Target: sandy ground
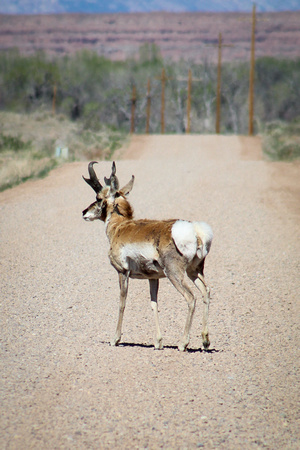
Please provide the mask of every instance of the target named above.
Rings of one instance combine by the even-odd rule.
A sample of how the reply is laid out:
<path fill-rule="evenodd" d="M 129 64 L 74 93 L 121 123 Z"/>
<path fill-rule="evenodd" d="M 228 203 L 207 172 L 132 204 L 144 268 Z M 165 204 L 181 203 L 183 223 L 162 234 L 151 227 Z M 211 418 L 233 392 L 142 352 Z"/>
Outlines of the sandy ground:
<path fill-rule="evenodd" d="M 201 341 L 202 302 L 199 297 L 193 324 L 189 350 L 182 354 L 176 347 L 182 332 L 187 312 L 186 303 L 166 279 L 161 281 L 159 296 L 160 321 L 165 347 L 161 352 L 153 349 L 154 324 L 146 281 L 131 280 L 123 330 L 122 345 L 111 348 L 109 342 L 115 331 L 118 306 L 118 278 L 107 257 L 108 243 L 101 222 L 85 223 L 80 212 L 94 200 L 94 193 L 81 177 L 87 170 L 87 163 L 73 163 L 55 170 L 46 179 L 28 183 L 0 194 L 1 210 L 1 313 L 0 449 L 155 449 L 159 448 L 176 449 L 212 448 L 229 449 L 300 449 L 298 415 L 299 397 L 299 218 L 299 164 L 271 163 L 261 159 L 259 139 L 224 136 L 135 136 L 128 148 L 118 153 L 117 172 L 121 183 L 126 183 L 134 173 L 137 180 L 130 197 L 137 218 L 181 218 L 207 221 L 214 229 L 214 242 L 206 263 L 206 278 L 211 287 L 210 331 L 211 347 L 209 352 L 203 352 Z M 100 178 L 110 175 L 111 162 L 101 162 L 96 168 Z"/>

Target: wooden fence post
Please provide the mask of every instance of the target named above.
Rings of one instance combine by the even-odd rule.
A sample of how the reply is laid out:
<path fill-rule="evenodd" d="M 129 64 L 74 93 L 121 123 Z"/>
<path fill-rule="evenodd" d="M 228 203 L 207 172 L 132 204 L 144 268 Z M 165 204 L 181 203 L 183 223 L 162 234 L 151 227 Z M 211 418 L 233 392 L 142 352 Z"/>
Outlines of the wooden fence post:
<path fill-rule="evenodd" d="M 150 133 L 149 132 L 150 118 L 151 100 L 151 93 L 150 95 L 151 88 L 150 79 L 148 79 L 147 88 L 147 101 L 146 118 L 146 134 Z"/>
<path fill-rule="evenodd" d="M 253 127 L 254 105 L 254 81 L 255 59 L 255 32 L 256 12 L 256 8 L 255 4 L 253 4 L 252 15 L 252 24 L 251 47 L 251 58 L 250 65 L 249 88 L 249 135 L 252 136 L 253 134 Z"/>
<path fill-rule="evenodd" d="M 218 48 L 218 57 L 217 78 L 217 86 L 216 107 L 216 134 L 220 134 L 220 119 L 221 99 L 221 68 L 222 48 L 222 35 L 223 34 L 219 33 Z"/>
<path fill-rule="evenodd" d="M 132 89 L 131 106 L 131 127 L 130 132 L 133 133 L 134 133 L 135 127 L 135 116 L 136 98 L 136 87 L 134 84 Z"/>
<path fill-rule="evenodd" d="M 222 48 L 225 47 L 234 47 L 234 45 L 230 44 L 223 44 L 222 41 L 222 35 L 223 34 L 219 33 L 218 42 L 217 47 L 218 45 L 218 55 L 217 76 L 217 82 L 216 103 L 216 133 L 218 134 L 220 133 L 221 111 L 221 81 L 222 59 Z M 211 46 L 216 47 L 215 43 Z M 207 45 L 210 46 L 210 44 Z"/>
<path fill-rule="evenodd" d="M 190 117 L 191 109 L 191 98 L 192 80 L 192 73 L 191 69 L 189 69 L 188 78 L 188 86 L 187 105 L 187 126 L 186 133 L 190 133 L 191 125 Z"/>
<path fill-rule="evenodd" d="M 172 79 L 168 77 L 166 77 L 165 70 L 163 67 L 162 71 L 161 76 L 156 78 L 159 79 L 161 82 L 161 133 L 164 134 L 165 130 L 165 84 L 168 79 Z"/>
<path fill-rule="evenodd" d="M 56 112 L 56 101 L 57 87 L 55 83 L 53 87 L 53 92 L 52 107 L 52 112 L 54 116 Z"/>
<path fill-rule="evenodd" d="M 161 77 L 161 134 L 164 134 L 165 130 L 165 85 L 166 79 L 165 70 L 163 67 Z"/>

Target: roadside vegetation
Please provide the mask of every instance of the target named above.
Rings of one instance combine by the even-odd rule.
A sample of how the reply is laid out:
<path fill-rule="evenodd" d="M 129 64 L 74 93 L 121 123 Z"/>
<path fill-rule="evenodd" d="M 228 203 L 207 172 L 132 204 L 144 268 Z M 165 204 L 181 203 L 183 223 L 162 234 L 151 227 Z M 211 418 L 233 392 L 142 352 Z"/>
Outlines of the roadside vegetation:
<path fill-rule="evenodd" d="M 263 134 L 263 152 L 271 159 L 277 161 L 283 160 L 292 161 L 300 158 L 300 120 L 298 119 L 289 123 L 281 121 L 276 121 L 270 122 L 265 126 L 265 130 Z"/>
<path fill-rule="evenodd" d="M 180 61 L 176 63 L 163 60 L 158 47 L 153 44 L 144 44 L 137 57 L 121 62 L 114 62 L 87 51 L 81 51 L 73 55 L 51 58 L 39 52 L 30 56 L 23 56 L 16 50 L 0 53 L 0 189 L 5 189 L 29 178 L 44 175 L 68 156 L 68 160 L 99 159 L 110 158 L 115 150 L 122 145 L 130 130 L 132 86 L 136 86 L 137 97 L 135 104 L 135 133 L 144 133 L 146 126 L 147 80 L 151 82 L 151 102 L 150 133 L 160 133 L 161 84 L 160 77 L 163 67 L 167 76 L 165 99 L 165 133 L 183 133 L 186 127 L 187 89 L 188 68 L 192 70 L 191 133 L 215 133 L 216 84 L 217 68 L 206 60 L 199 64 Z M 264 58 L 256 60 L 255 100 L 255 133 L 262 134 L 266 155 L 273 159 L 294 159 L 299 157 L 300 87 L 300 60 L 279 60 L 272 58 Z M 248 134 L 248 107 L 249 63 L 223 63 L 222 72 L 221 133 Z M 68 149 L 66 153 L 59 153 L 58 149 Z"/>
<path fill-rule="evenodd" d="M 62 114 L 53 116 L 51 112 L 40 110 L 30 113 L 0 112 L 0 191 L 14 186 L 32 178 L 39 178 L 47 175 L 50 170 L 67 161 L 101 159 L 110 159 L 114 151 L 126 142 L 126 133 L 109 129 L 104 125 L 96 131 L 87 129 L 81 121 L 74 121 Z"/>

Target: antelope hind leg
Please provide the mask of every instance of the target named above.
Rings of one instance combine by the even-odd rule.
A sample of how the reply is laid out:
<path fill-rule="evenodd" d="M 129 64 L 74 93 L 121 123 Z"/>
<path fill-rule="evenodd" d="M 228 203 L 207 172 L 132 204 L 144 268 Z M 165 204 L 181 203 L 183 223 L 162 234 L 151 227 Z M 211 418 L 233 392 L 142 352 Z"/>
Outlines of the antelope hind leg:
<path fill-rule="evenodd" d="M 182 275 L 182 280 L 177 277 L 169 273 L 167 275 L 169 279 L 176 289 L 183 295 L 186 300 L 188 304 L 188 313 L 186 321 L 183 335 L 181 341 L 179 342 L 178 349 L 181 351 L 185 351 L 189 343 L 190 337 L 190 331 L 193 317 L 195 309 L 196 301 L 195 297 L 190 289 L 184 279 L 184 275 Z"/>
<path fill-rule="evenodd" d="M 206 351 L 208 349 L 210 345 L 208 327 L 208 316 L 209 312 L 210 296 L 210 292 L 209 288 L 206 284 L 202 275 L 198 274 L 198 276 L 194 281 L 195 284 L 202 294 L 203 298 L 203 315 L 202 332 L 202 336 L 203 346 Z"/>

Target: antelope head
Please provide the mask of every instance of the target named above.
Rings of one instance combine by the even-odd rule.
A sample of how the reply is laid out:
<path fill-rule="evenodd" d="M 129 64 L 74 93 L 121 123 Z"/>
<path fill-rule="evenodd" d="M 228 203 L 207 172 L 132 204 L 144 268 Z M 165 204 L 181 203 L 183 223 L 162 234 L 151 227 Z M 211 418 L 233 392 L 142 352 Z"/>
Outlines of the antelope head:
<path fill-rule="evenodd" d="M 92 221 L 98 219 L 104 222 L 106 221 L 108 216 L 115 212 L 122 216 L 129 218 L 132 218 L 132 211 L 126 197 L 132 189 L 134 181 L 134 175 L 131 179 L 122 189 L 119 189 L 119 181 L 116 175 L 116 165 L 113 161 L 111 174 L 109 178 L 104 177 L 104 186 L 102 186 L 97 176 L 93 167 L 96 161 L 91 161 L 88 166 L 89 178 L 82 177 L 92 188 L 96 193 L 96 201 L 83 211 L 83 218 L 87 221 Z"/>

